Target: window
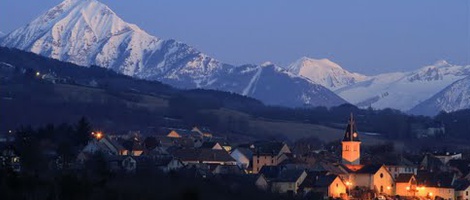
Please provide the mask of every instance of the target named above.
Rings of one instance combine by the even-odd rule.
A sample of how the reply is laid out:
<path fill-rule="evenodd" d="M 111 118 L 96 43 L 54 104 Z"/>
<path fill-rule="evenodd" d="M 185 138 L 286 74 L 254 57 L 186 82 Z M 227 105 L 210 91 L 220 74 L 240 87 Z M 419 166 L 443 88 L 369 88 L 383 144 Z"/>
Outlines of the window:
<path fill-rule="evenodd" d="M 345 151 L 349 151 L 349 145 L 346 145 L 345 147 Z"/>
<path fill-rule="evenodd" d="M 380 186 L 380 192 L 383 193 L 383 186 Z"/>
<path fill-rule="evenodd" d="M 466 196 L 468 196 L 468 191 L 466 191 Z"/>
<path fill-rule="evenodd" d="M 339 186 L 337 183 L 336 185 L 337 189 Z"/>
<path fill-rule="evenodd" d="M 380 173 L 380 178 L 383 178 L 383 173 Z"/>

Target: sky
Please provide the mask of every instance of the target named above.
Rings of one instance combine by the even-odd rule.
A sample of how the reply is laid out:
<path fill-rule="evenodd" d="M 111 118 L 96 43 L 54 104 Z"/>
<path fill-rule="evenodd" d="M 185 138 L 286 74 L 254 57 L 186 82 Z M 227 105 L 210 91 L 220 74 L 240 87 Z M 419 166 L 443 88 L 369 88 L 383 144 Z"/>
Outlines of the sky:
<path fill-rule="evenodd" d="M 314 58 L 327 58 L 339 64 L 347 70 L 370 75 L 387 72 L 415 70 L 420 67 L 432 64 L 439 60 L 446 60 L 450 63 L 461 65 L 470 64 L 470 0 L 401 0 L 387 1 L 365 0 L 346 1 L 328 0 L 298 0 L 294 1 L 278 0 L 240 0 L 232 1 L 208 0 L 99 0 L 107 5 L 126 21 L 137 25 L 151 34 L 164 39 L 175 39 L 186 43 L 223 62 L 236 65 L 251 63 L 260 64 L 269 61 L 282 66 L 286 66 L 303 56 Z M 58 0 L 2 0 L 0 4 L 0 31 L 7 33 L 25 24 L 62 1 Z"/>

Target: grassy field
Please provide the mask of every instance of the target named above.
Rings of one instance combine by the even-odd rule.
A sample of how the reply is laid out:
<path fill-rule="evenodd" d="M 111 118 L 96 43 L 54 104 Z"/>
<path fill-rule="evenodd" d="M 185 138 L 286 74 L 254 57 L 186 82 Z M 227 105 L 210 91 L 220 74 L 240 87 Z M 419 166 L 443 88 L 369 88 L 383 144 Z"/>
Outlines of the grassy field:
<path fill-rule="evenodd" d="M 219 110 L 211 110 L 212 113 L 217 114 L 223 121 L 230 117 L 233 118 L 239 118 L 244 119 L 249 121 L 250 129 L 255 130 L 255 132 L 251 134 L 264 134 L 267 136 L 273 136 L 280 135 L 285 137 L 292 141 L 313 136 L 318 138 L 324 142 L 330 142 L 339 140 L 343 139 L 344 129 L 339 129 L 327 127 L 322 125 L 303 123 L 288 121 L 284 121 L 256 118 L 252 117 L 248 114 L 226 109 L 221 109 Z M 364 145 L 370 145 L 384 143 L 388 141 L 378 137 L 373 136 L 361 135 L 361 140 Z M 345 119 L 344 127 L 346 128 L 347 119 Z"/>

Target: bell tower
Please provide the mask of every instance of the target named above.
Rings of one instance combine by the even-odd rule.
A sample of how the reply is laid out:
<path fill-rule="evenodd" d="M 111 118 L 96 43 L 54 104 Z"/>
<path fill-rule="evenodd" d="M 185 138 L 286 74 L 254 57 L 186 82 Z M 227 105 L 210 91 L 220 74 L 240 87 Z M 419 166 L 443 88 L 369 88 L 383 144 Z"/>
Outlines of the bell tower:
<path fill-rule="evenodd" d="M 345 133 L 344 137 L 342 141 L 342 164 L 357 165 L 361 164 L 360 163 L 360 146 L 361 142 L 360 142 L 358 133 L 357 132 L 353 114 L 351 112 L 351 115 Z"/>

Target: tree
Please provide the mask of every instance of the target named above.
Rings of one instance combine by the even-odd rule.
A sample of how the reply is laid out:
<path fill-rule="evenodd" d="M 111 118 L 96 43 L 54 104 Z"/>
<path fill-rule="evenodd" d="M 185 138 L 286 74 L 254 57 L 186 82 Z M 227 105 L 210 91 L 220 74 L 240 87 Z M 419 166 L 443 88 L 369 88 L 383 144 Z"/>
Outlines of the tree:
<path fill-rule="evenodd" d="M 78 122 L 76 126 L 75 127 L 75 136 L 79 145 L 86 145 L 88 141 L 91 137 L 91 133 L 92 129 L 90 124 L 86 118 L 84 117 L 82 117 Z"/>
<path fill-rule="evenodd" d="M 158 140 L 154 137 L 147 137 L 144 141 L 145 148 L 148 150 L 152 150 L 156 148 L 158 145 Z"/>

